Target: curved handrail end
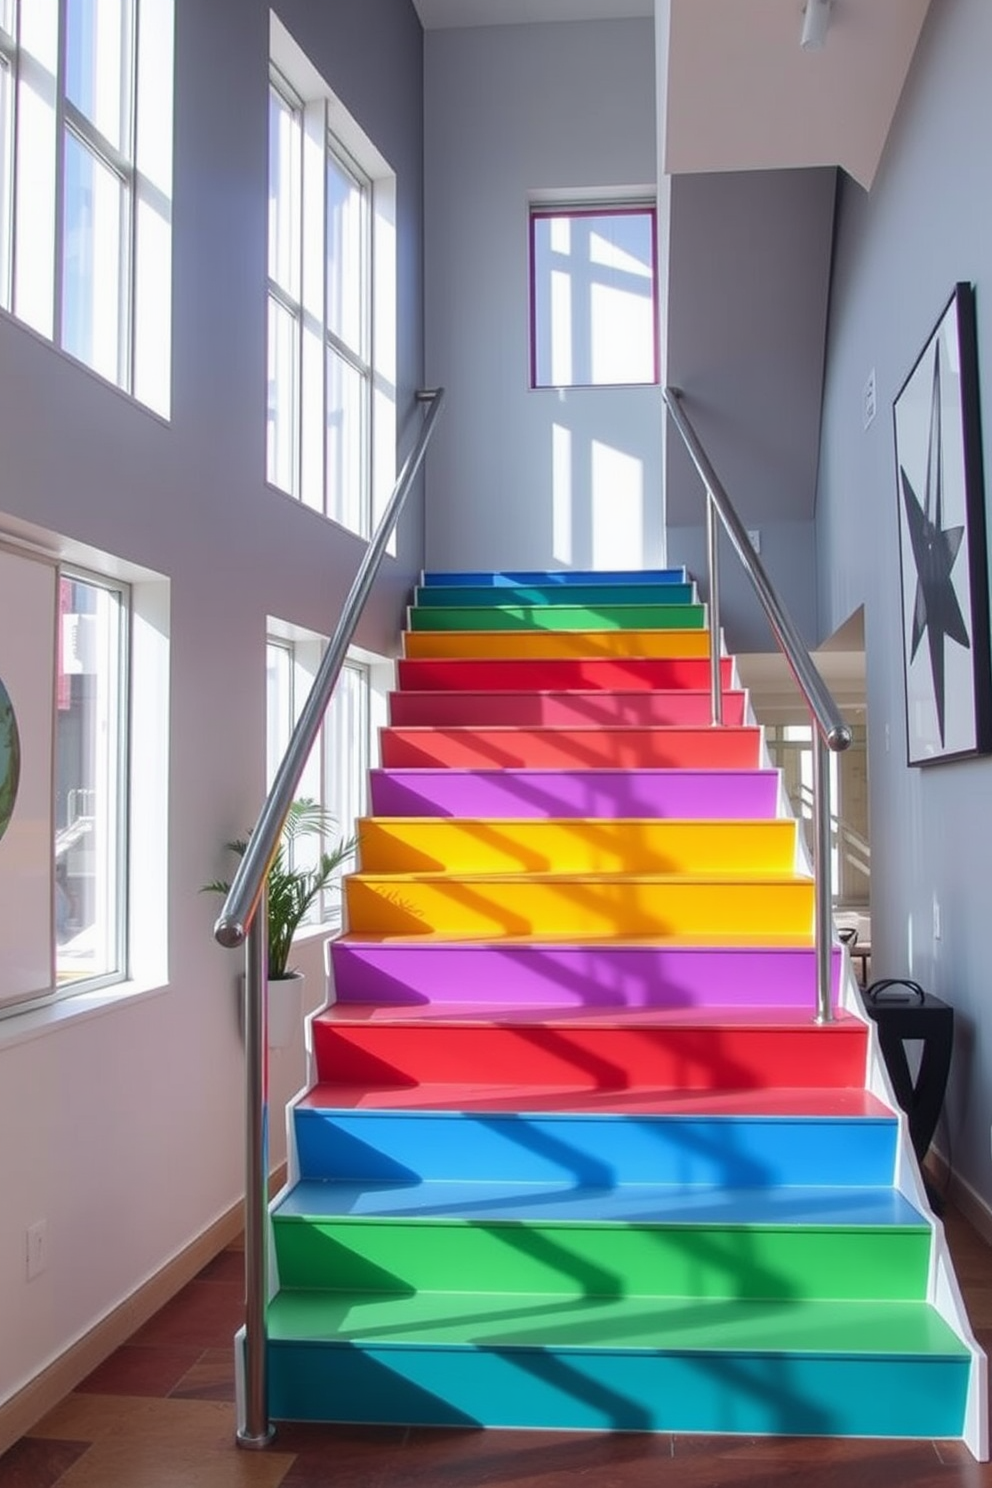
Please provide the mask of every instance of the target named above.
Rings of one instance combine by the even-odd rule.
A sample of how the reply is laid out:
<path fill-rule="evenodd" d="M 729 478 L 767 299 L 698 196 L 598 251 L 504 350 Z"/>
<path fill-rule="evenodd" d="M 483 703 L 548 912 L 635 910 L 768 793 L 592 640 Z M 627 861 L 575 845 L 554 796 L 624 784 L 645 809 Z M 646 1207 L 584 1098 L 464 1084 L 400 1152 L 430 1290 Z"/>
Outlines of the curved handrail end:
<path fill-rule="evenodd" d="M 829 749 L 835 752 L 841 752 L 849 748 L 853 741 L 853 734 L 851 728 L 846 724 L 842 724 L 829 730 L 826 736 L 826 742 Z"/>
<path fill-rule="evenodd" d="M 233 917 L 221 915 L 215 923 L 213 933 L 216 941 L 225 948 L 234 949 L 244 944 L 248 932 L 243 922 Z"/>

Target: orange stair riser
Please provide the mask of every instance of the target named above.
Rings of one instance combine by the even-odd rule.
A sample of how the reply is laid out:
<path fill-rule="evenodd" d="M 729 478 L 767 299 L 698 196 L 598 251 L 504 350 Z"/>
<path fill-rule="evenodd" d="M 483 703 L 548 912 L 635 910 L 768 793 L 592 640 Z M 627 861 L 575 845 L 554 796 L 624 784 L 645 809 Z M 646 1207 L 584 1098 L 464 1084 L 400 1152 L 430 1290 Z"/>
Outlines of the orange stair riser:
<path fill-rule="evenodd" d="M 796 823 L 785 819 L 758 821 L 553 820 L 486 820 L 365 818 L 357 823 L 362 871 L 390 873 L 445 870 L 464 873 L 559 872 L 569 873 L 642 872 L 656 873 L 741 871 L 786 874 L 796 866 Z"/>
<path fill-rule="evenodd" d="M 408 658 L 539 659 L 560 659 L 593 657 L 646 658 L 709 658 L 709 636 L 706 630 L 632 630 L 628 631 L 524 632 L 486 632 L 406 631 L 403 640 L 403 655 Z"/>
<path fill-rule="evenodd" d="M 360 934 L 418 935 L 433 931 L 469 937 L 552 935 L 573 936 L 578 940 L 629 935 L 810 935 L 812 927 L 813 885 L 799 879 L 773 882 L 660 880 L 614 877 L 600 879 L 584 878 L 550 882 L 521 876 L 491 879 L 446 877 L 424 878 L 354 875 L 344 880 L 350 932 Z"/>

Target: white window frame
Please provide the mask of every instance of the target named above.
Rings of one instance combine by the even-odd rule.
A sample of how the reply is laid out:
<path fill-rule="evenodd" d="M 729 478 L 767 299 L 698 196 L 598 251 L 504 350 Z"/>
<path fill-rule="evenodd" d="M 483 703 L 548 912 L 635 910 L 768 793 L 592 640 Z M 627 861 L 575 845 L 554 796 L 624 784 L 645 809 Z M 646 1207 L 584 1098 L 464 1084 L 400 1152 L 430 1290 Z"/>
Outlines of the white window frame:
<path fill-rule="evenodd" d="M 124 980 L 128 973 L 130 746 L 131 691 L 130 678 L 131 591 L 129 585 L 77 567 L 64 565 L 58 569 L 58 595 L 63 581 L 80 584 L 113 596 L 118 609 L 114 655 L 110 659 L 113 675 L 103 681 L 109 697 L 106 707 L 108 733 L 113 735 L 106 746 L 109 775 L 104 832 L 96 834 L 101 855 L 113 863 L 105 870 L 110 882 L 113 905 L 107 914 L 110 923 L 107 968 L 92 975 L 75 976 L 59 962 L 57 914 L 52 916 L 55 929 L 53 984 L 56 996 L 72 995 L 82 991 L 92 991 Z M 60 831 L 56 826 L 53 842 L 53 893 L 57 894 L 56 875 Z M 55 779 L 59 781 L 58 731 L 54 743 Z M 66 638 L 62 632 L 63 620 L 60 601 L 58 645 L 63 648 Z"/>
<path fill-rule="evenodd" d="M 9 311 L 11 303 L 11 286 L 13 251 L 13 211 L 16 116 L 15 108 L 17 71 L 17 0 L 0 0 L 0 68 L 4 72 L 6 103 L 0 96 L 0 109 L 4 110 L 0 122 L 0 139 L 3 143 L 0 158 L 0 308 Z M 4 23 L 9 13 L 11 29 L 7 30 Z"/>
<path fill-rule="evenodd" d="M 392 491 L 396 473 L 396 316 L 395 173 L 318 73 L 275 14 L 270 14 L 270 87 L 295 114 L 299 135 L 299 293 L 273 280 L 271 241 L 267 305 L 279 307 L 295 327 L 294 387 L 287 395 L 293 406 L 293 451 L 278 474 L 273 454 L 273 391 L 271 375 L 266 414 L 266 472 L 268 484 L 367 540 Z M 357 271 L 361 318 L 356 342 L 332 327 L 328 301 L 328 171 L 332 161 L 353 181 L 361 195 L 361 260 Z M 356 417 L 359 427 L 354 461 L 359 468 L 357 493 L 350 482 L 337 494 L 329 478 L 329 363 L 337 357 L 347 376 L 356 376 L 361 390 Z M 270 309 L 267 365 L 273 373 L 272 314 Z"/>
<path fill-rule="evenodd" d="M 320 844 L 311 841 L 297 844 L 297 850 L 314 859 L 320 850 L 329 850 L 355 833 L 355 821 L 368 810 L 368 780 L 375 753 L 375 683 L 376 659 L 357 651 L 348 655 L 342 671 L 357 680 L 360 688 L 360 727 L 348 733 L 349 744 L 353 746 L 348 772 L 358 815 L 352 819 L 341 819 L 332 784 L 332 764 L 329 757 L 335 700 L 340 698 L 340 679 L 320 732 L 302 774 L 295 796 L 312 798 L 335 817 L 334 837 Z M 267 680 L 266 699 L 268 752 L 266 785 L 270 787 L 290 734 L 302 710 L 321 661 L 326 642 L 319 636 L 269 617 L 266 639 L 267 672 L 272 651 L 282 652 L 289 661 L 289 681 L 286 716 L 276 721 L 271 714 L 272 699 Z M 331 887 L 324 891 L 304 923 L 305 928 L 334 927 L 341 922 L 342 899 L 339 886 L 342 875 L 354 870 L 353 857 L 343 864 Z"/>
<path fill-rule="evenodd" d="M 167 419 L 171 404 L 171 277 L 174 0 L 122 0 L 125 40 L 121 80 L 122 139 L 115 143 L 68 97 L 68 0 L 13 0 L 14 34 L 0 31 L 0 56 L 9 69 L 11 147 L 7 188 L 0 197 L 0 307 L 106 381 Z M 66 315 L 68 251 L 67 247 L 66 156 L 71 143 L 116 183 L 120 192 L 120 232 L 115 365 L 69 344 Z"/>

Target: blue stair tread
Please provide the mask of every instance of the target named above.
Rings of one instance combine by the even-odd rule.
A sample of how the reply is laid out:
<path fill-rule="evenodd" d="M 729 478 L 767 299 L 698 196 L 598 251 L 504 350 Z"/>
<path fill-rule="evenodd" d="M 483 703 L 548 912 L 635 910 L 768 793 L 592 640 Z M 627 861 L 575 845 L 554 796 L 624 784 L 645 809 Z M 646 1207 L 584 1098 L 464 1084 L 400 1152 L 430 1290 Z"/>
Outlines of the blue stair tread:
<path fill-rule="evenodd" d="M 596 1223 L 837 1228 L 929 1228 L 924 1218 L 898 1191 L 885 1187 L 786 1186 L 772 1189 L 729 1189 L 717 1186 L 664 1184 L 633 1184 L 602 1188 L 557 1184 L 429 1180 L 418 1183 L 343 1183 L 303 1179 L 279 1203 L 274 1212 L 276 1219 L 370 1218 L 438 1221 Z"/>
<path fill-rule="evenodd" d="M 447 1292 L 384 1297 L 381 1293 L 333 1293 L 300 1289 L 278 1292 L 268 1306 L 270 1341 L 386 1347 L 585 1350 L 755 1355 L 969 1360 L 969 1351 L 939 1315 L 925 1302 L 820 1299 L 757 1300 L 637 1297 L 567 1297 L 545 1294 L 490 1294 Z"/>
<path fill-rule="evenodd" d="M 564 585 L 684 583 L 688 581 L 683 567 L 657 570 L 608 570 L 498 571 L 463 571 L 451 572 L 431 571 L 423 573 L 423 586 L 435 585 L 463 587 L 512 587 L 520 585 Z"/>
<path fill-rule="evenodd" d="M 460 1113 L 538 1114 L 564 1120 L 577 1114 L 605 1119 L 662 1116 L 667 1119 L 690 1118 L 807 1119 L 894 1122 L 894 1112 L 863 1088 L 781 1088 L 705 1091 L 672 1089 L 601 1092 L 584 1087 L 497 1085 L 475 1083 L 425 1084 L 409 1087 L 330 1084 L 323 1081 L 312 1086 L 296 1105 L 299 1113 L 354 1110 L 400 1112 L 427 1116 L 439 1112 L 458 1120 Z"/>

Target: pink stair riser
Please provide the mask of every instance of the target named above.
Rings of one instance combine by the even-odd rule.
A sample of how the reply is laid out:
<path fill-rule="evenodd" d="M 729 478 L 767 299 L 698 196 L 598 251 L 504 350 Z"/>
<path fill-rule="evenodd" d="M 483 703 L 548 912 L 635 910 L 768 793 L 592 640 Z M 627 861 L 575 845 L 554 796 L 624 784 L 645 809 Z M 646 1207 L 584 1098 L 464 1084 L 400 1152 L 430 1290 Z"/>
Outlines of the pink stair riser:
<path fill-rule="evenodd" d="M 446 766 L 465 768 L 616 768 L 633 769 L 666 767 L 699 768 L 757 768 L 762 737 L 757 727 L 715 729 L 701 726 L 662 728 L 465 728 L 381 729 L 380 736 L 381 760 L 387 768 Z"/>
<path fill-rule="evenodd" d="M 398 940 L 367 941 L 345 936 L 330 945 L 335 996 L 339 1002 L 398 1006 L 477 1003 L 492 1008 L 727 1008 L 808 1009 L 812 1018 L 816 1005 L 816 966 L 812 947 L 685 947 L 613 943 L 577 947 L 558 944 L 441 943 L 413 944 Z M 834 997 L 838 991 L 841 960 L 839 949 L 833 953 Z"/>
<path fill-rule="evenodd" d="M 777 772 L 770 770 L 570 770 L 465 770 L 442 767 L 425 769 L 372 770 L 370 777 L 372 813 L 383 816 L 433 816 L 479 818 L 584 818 L 763 819 L 776 816 L 779 786 Z"/>
<path fill-rule="evenodd" d="M 603 690 L 562 692 L 533 691 L 517 692 L 484 691 L 463 693 L 452 691 L 393 692 L 389 699 L 390 723 L 394 726 L 525 726 L 652 725 L 707 724 L 711 723 L 711 701 L 709 692 L 687 690 L 660 692 L 607 692 Z M 739 691 L 727 691 L 723 697 L 723 722 L 739 726 L 745 721 L 745 695 Z"/>

